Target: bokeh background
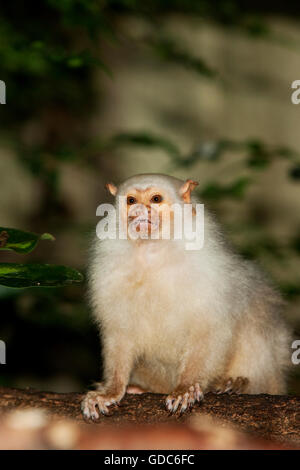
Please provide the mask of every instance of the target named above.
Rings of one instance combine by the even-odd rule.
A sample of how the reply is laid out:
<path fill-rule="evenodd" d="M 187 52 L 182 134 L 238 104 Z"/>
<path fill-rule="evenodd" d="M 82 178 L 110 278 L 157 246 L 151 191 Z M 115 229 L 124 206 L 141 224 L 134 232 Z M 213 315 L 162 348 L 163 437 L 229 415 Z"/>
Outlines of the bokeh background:
<path fill-rule="evenodd" d="M 0 147 L 0 225 L 41 233 L 49 232 L 55 236 L 55 241 L 41 241 L 33 253 L 22 255 L 9 251 L 0 251 L 0 261 L 54 263 L 74 267 L 85 273 L 89 241 L 97 223 L 96 206 L 109 199 L 103 187 L 107 181 L 118 183 L 132 174 L 146 172 L 161 172 L 183 178 L 189 177 L 199 181 L 199 192 L 205 205 L 216 213 L 238 251 L 247 257 L 256 259 L 275 281 L 288 303 L 284 314 L 294 329 L 296 338 L 300 338 L 300 134 L 300 107 L 291 103 L 292 82 L 300 78 L 300 7 L 291 2 L 175 0 L 171 1 L 106 0 L 47 0 L 36 2 L 15 1 L 2 3 L 0 21 L 0 79 L 6 82 L 6 105 L 1 106 Z M 91 320 L 83 284 L 60 288 L 37 288 L 17 289 L 0 286 L 0 338 L 7 344 L 7 365 L 0 365 L 0 385 L 35 388 L 43 390 L 66 391 L 81 391 L 100 378 L 100 348 L 97 331 Z M 290 393 L 300 393 L 300 366 L 294 366 L 290 381 Z"/>

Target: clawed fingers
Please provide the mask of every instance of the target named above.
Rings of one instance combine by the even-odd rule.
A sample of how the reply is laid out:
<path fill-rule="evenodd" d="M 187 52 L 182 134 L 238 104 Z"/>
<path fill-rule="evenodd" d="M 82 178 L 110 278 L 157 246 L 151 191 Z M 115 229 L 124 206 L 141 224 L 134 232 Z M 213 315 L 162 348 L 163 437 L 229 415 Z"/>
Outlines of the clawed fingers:
<path fill-rule="evenodd" d="M 181 414 L 193 407 L 196 402 L 202 402 L 204 395 L 199 384 L 197 383 L 194 385 L 190 386 L 186 392 L 179 393 L 179 392 L 169 395 L 166 400 L 166 407 L 169 412 L 173 414 L 178 410 L 180 414 Z"/>
<path fill-rule="evenodd" d="M 118 403 L 115 398 L 109 398 L 104 396 L 99 392 L 93 391 L 87 393 L 82 402 L 81 405 L 82 412 L 85 418 L 95 420 L 99 419 L 100 414 L 107 415 L 109 414 L 109 407 L 113 405 L 114 406 L 118 406 Z"/>
<path fill-rule="evenodd" d="M 215 389 L 215 393 L 219 394 L 226 393 L 231 395 L 232 394 L 240 394 L 244 392 L 249 382 L 249 379 L 245 377 L 238 377 L 234 379 L 230 377 L 230 378 L 226 380 L 219 386 Z"/>

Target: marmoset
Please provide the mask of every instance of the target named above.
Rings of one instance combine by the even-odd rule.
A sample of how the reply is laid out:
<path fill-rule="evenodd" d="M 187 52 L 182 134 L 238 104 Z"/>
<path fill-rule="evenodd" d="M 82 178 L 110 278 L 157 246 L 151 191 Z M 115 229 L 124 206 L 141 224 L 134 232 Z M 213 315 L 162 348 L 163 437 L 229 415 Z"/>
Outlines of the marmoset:
<path fill-rule="evenodd" d="M 204 207 L 204 242 L 201 249 L 187 250 L 185 232 L 181 237 L 162 237 L 164 216 L 168 214 L 172 232 L 175 219 L 173 205 L 194 207 L 191 215 L 195 218 L 195 205 L 200 202 L 193 191 L 197 184 L 193 179 L 185 181 L 161 174 L 145 174 L 130 177 L 117 188 L 112 182 L 106 186 L 115 199 L 116 216 L 110 216 L 116 224 L 125 223 L 126 236 L 101 239 L 95 238 L 89 269 L 89 293 L 94 318 L 101 332 L 103 361 L 103 381 L 97 385 L 97 389 L 87 393 L 82 402 L 82 410 L 85 417 L 97 420 L 99 413 L 108 414 L 110 406 L 118 403 L 127 392 L 148 392 L 166 394 L 166 408 L 170 413 L 184 412 L 203 399 L 206 392 L 212 391 L 218 393 L 283 394 L 286 389 L 286 372 L 289 364 L 290 332 L 280 315 L 283 303 L 280 296 L 255 264 L 241 258 L 226 241 L 213 215 Z"/>

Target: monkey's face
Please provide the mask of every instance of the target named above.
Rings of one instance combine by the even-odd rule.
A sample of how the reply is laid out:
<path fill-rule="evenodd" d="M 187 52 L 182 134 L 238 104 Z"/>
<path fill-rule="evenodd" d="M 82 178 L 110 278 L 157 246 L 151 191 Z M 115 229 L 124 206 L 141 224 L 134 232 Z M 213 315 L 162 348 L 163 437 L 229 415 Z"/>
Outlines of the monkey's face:
<path fill-rule="evenodd" d="M 152 187 L 144 190 L 133 188 L 128 191 L 126 195 L 126 204 L 125 215 L 128 234 L 129 238 L 133 239 L 142 238 L 160 238 L 164 222 L 172 221 L 173 217 L 172 209 L 171 208 L 172 202 L 169 195 L 164 191 L 156 187 Z"/>
<path fill-rule="evenodd" d="M 131 239 L 135 240 L 139 238 L 148 239 L 173 239 L 175 231 L 174 226 L 174 205 L 191 204 L 191 193 L 198 183 L 190 179 L 187 180 L 180 185 L 180 180 L 176 180 L 176 184 L 172 182 L 165 175 L 138 175 L 131 178 L 133 184 L 122 186 L 118 189 L 113 183 L 107 183 L 106 186 L 110 193 L 117 198 L 117 206 L 122 227 L 122 234 L 127 231 L 127 236 Z"/>

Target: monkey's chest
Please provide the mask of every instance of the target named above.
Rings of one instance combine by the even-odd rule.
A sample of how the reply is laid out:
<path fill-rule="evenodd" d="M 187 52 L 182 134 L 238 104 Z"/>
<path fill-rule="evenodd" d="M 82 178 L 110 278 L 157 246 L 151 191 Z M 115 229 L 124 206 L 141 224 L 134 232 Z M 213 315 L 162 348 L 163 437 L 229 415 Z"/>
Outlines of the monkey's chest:
<path fill-rule="evenodd" d="M 107 322 L 113 319 L 117 328 L 124 328 L 131 338 L 131 342 L 142 352 L 152 357 L 162 357 L 168 361 L 173 359 L 175 354 L 184 348 L 197 320 L 199 309 L 197 304 L 200 298 L 197 286 L 192 282 L 188 271 L 179 263 L 174 262 L 171 264 L 169 260 L 159 259 L 155 255 L 152 260 L 150 256 L 143 265 L 141 260 L 134 259 L 131 263 L 122 265 L 122 275 L 117 277 L 113 275 L 102 279 L 101 294 L 103 305 L 103 311 L 108 312 Z"/>
<path fill-rule="evenodd" d="M 168 363 L 173 361 L 178 354 L 184 349 L 192 330 L 195 325 L 195 308 L 191 308 L 190 293 L 189 286 L 184 284 L 184 280 L 179 280 L 173 277 L 165 278 L 145 275 L 132 280 L 132 284 L 128 283 L 123 294 L 122 301 L 122 309 L 130 327 L 130 331 L 135 343 L 138 343 L 139 350 L 151 358 L 155 357 L 158 361 L 161 358 Z"/>

